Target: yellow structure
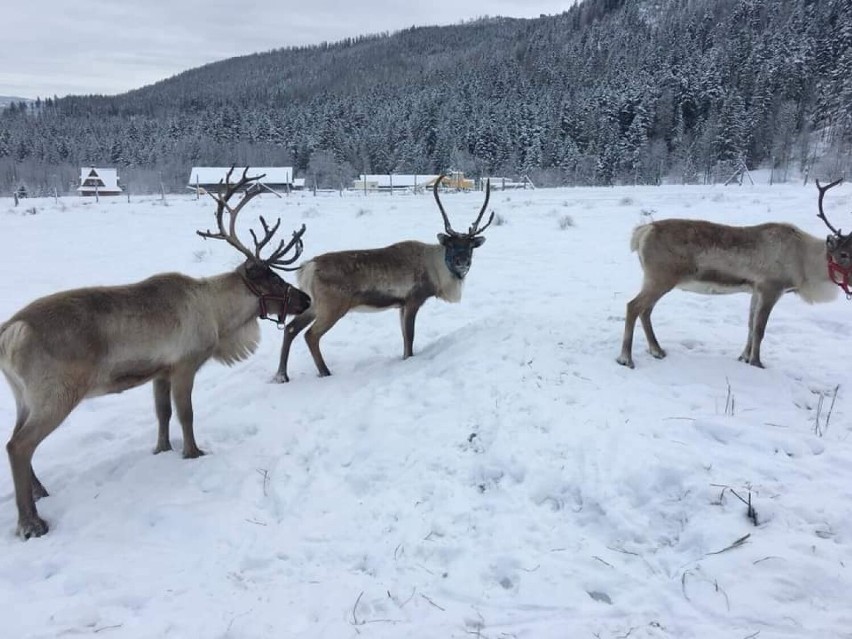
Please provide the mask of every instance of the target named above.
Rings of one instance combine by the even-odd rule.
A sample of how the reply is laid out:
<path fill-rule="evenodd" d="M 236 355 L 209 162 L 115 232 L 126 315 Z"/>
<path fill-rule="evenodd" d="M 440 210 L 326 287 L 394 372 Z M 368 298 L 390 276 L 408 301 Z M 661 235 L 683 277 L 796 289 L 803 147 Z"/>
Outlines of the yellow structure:
<path fill-rule="evenodd" d="M 442 181 L 442 185 L 447 188 L 462 190 L 471 190 L 475 188 L 475 183 L 473 179 L 464 178 L 464 173 L 461 171 L 451 171 Z"/>

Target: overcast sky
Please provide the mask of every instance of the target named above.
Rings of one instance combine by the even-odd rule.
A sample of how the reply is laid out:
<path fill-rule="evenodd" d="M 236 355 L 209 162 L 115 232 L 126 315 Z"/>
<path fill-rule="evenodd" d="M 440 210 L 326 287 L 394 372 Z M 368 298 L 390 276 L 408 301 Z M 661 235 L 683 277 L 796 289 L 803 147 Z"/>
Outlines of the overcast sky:
<path fill-rule="evenodd" d="M 205 63 L 276 48 L 338 40 L 348 36 L 397 30 L 415 25 L 451 24 L 483 16 L 535 17 L 563 12 L 575 2 L 571 0 L 466 0 L 458 2 L 419 2 L 415 0 L 366 0 L 345 2 L 338 0 L 126 0 L 17 0 L 4 12 L 0 44 L 0 95 L 31 98 L 95 93 L 114 94 L 149 84 Z"/>

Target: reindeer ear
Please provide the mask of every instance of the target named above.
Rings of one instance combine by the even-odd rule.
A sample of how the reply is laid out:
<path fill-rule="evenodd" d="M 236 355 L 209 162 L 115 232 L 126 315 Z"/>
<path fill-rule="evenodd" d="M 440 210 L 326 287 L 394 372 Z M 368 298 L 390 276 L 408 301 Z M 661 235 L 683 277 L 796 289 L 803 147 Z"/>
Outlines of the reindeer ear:
<path fill-rule="evenodd" d="M 477 236 L 472 239 L 472 248 L 476 248 L 480 246 L 485 242 L 486 238 L 483 236 Z"/>
<path fill-rule="evenodd" d="M 439 244 L 446 247 L 448 243 L 449 239 L 449 236 L 443 233 L 439 233 L 438 232 L 437 237 Z"/>

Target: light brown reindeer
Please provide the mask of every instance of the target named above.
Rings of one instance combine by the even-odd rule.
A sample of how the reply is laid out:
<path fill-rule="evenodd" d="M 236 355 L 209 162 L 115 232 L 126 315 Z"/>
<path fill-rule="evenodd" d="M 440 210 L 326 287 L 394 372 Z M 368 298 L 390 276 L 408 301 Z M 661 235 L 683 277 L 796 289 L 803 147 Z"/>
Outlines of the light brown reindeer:
<path fill-rule="evenodd" d="M 659 360 L 666 355 L 655 336 L 651 322 L 651 313 L 658 300 L 674 288 L 706 294 L 723 294 L 739 292 L 752 292 L 747 341 L 739 360 L 762 368 L 761 344 L 771 309 L 785 292 L 794 292 L 809 304 L 834 300 L 839 285 L 850 295 L 849 278 L 852 273 L 852 235 L 844 235 L 830 224 L 823 211 L 823 199 L 827 190 L 839 184 L 839 180 L 823 187 L 819 183 L 818 215 L 833 233 L 825 240 L 812 236 L 789 224 L 771 223 L 745 227 L 728 226 L 705 221 L 676 219 L 662 220 L 637 227 L 632 234 L 630 250 L 637 251 L 644 273 L 643 285 L 639 294 L 627 304 L 623 344 L 617 363 L 633 368 L 632 349 L 634 327 L 637 317 L 641 320 L 651 355 Z"/>
<path fill-rule="evenodd" d="M 173 400 L 183 432 L 183 457 L 194 458 L 203 455 L 194 438 L 191 394 L 197 370 L 212 357 L 228 366 L 249 356 L 256 348 L 260 335 L 257 319 L 275 313 L 281 322 L 287 313 L 302 314 L 310 305 L 309 297 L 280 278 L 272 269 L 285 268 L 301 254 L 304 226 L 286 243 L 282 240 L 266 259 L 260 254 L 278 229 L 280 220 L 271 229 L 261 217 L 265 233 L 260 242 L 252 231 L 256 249 L 252 252 L 238 240 L 234 227 L 239 212 L 259 191 L 256 180 L 245 175 L 235 184 L 230 184 L 230 171 L 216 199 L 217 232 L 198 232 L 202 237 L 225 240 L 247 258 L 236 270 L 212 278 L 196 279 L 175 273 L 160 274 L 133 285 L 73 289 L 37 299 L 0 326 L 0 367 L 10 385 L 17 405 L 17 419 L 12 437 L 7 444 L 19 517 L 17 532 L 23 539 L 44 535 L 49 526 L 37 513 L 35 500 L 48 494 L 32 469 L 31 461 L 36 448 L 84 398 L 120 392 L 153 380 L 155 410 L 159 425 L 155 453 L 170 450 L 169 427 Z M 241 201 L 233 208 L 228 201 L 239 190 L 246 189 Z M 229 229 L 224 228 L 223 213 L 229 211 Z"/>
<path fill-rule="evenodd" d="M 482 234 L 493 221 L 493 211 L 485 226 L 479 226 L 488 205 L 491 183 L 486 184 L 485 201 L 477 217 L 465 234 L 453 230 L 440 199 L 438 189 L 445 176 L 441 175 L 434 183 L 433 194 L 443 219 L 445 232 L 438 234 L 438 244 L 428 244 L 416 241 L 404 241 L 379 249 L 332 252 L 315 257 L 302 265 L 298 277 L 299 286 L 309 294 L 314 302 L 310 308 L 287 325 L 283 339 L 279 367 L 275 380 L 288 382 L 287 367 L 290 348 L 294 338 L 311 323 L 305 338 L 320 375 L 327 376 L 331 374 L 320 352 L 319 343 L 322 336 L 350 311 L 399 308 L 405 358 L 412 356 L 416 315 L 428 298 L 435 297 L 450 302 L 460 302 L 464 279 L 471 266 L 473 250 L 485 243 Z"/>

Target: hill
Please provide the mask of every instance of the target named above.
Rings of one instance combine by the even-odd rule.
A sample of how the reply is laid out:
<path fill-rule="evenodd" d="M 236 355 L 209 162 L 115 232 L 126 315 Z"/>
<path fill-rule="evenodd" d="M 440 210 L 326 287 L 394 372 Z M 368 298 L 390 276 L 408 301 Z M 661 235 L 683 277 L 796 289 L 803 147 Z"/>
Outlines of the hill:
<path fill-rule="evenodd" d="M 528 20 L 495 18 L 447 27 L 424 27 L 309 47 L 283 49 L 217 62 L 117 97 L 89 96 L 47 100 L 37 110 L 6 112 L 0 118 L 0 186 L 7 190 L 15 179 L 31 181 L 30 190 L 73 184 L 78 165 L 92 163 L 120 166 L 126 183 L 139 190 L 158 188 L 161 178 L 173 189 L 183 188 L 190 164 L 291 164 L 323 185 L 336 186 L 356 173 L 431 172 L 452 166 L 472 174 L 527 174 L 540 184 L 596 184 L 712 181 L 727 176 L 740 162 L 775 167 L 781 180 L 788 169 L 810 171 L 815 162 L 821 171 L 837 175 L 849 164 L 852 117 L 852 5 L 842 0 L 587 0 L 563 14 Z"/>
<path fill-rule="evenodd" d="M 0 108 L 5 108 L 9 106 L 14 103 L 17 104 L 23 103 L 28 105 L 32 100 L 15 96 L 4 96 L 0 95 Z"/>

